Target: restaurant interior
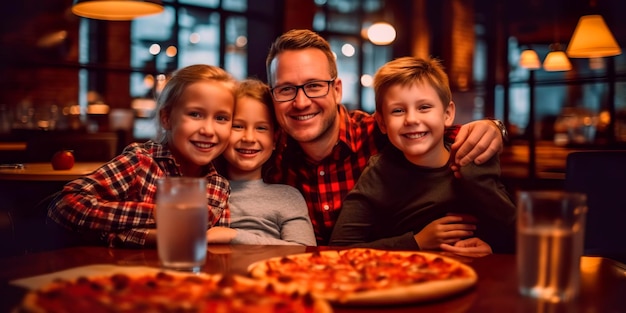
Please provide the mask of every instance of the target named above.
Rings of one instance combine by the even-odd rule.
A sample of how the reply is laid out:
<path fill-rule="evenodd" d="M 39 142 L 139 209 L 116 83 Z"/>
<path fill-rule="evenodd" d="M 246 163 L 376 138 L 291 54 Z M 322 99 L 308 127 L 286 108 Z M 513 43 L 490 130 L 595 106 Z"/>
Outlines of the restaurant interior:
<path fill-rule="evenodd" d="M 515 203 L 524 191 L 560 191 L 585 193 L 588 211 L 573 205 L 577 220 L 564 236 L 562 224 L 545 232 L 520 235 L 523 223 L 518 217 L 516 249 L 525 238 L 548 234 L 537 242 L 536 249 L 476 256 L 434 251 L 419 252 L 391 251 L 412 258 L 397 270 L 415 269 L 415 254 L 431 255 L 463 265 L 475 275 L 473 283 L 454 293 L 441 295 L 443 285 L 432 285 L 430 299 L 397 303 L 398 298 L 388 292 L 372 305 L 331 304 L 333 312 L 626 312 L 626 249 L 623 229 L 626 213 L 626 56 L 623 50 L 626 46 L 626 1 L 618 0 L 153 0 L 4 0 L 0 15 L 0 213 L 0 312 L 22 312 L 19 307 L 34 295 L 56 297 L 55 292 L 29 292 L 61 277 L 85 281 L 98 275 L 120 279 L 119 273 L 148 274 L 158 277 L 165 268 L 160 248 L 114 248 L 86 243 L 85 237 L 62 230 L 45 219 L 49 202 L 67 182 L 90 173 L 120 153 L 129 143 L 147 141 L 155 135 L 156 100 L 173 70 L 199 63 L 221 66 L 239 80 L 252 76 L 266 81 L 265 57 L 273 40 L 289 29 L 312 29 L 328 40 L 335 54 L 343 89 L 342 104 L 351 110 L 375 111 L 372 77 L 382 64 L 401 56 L 432 57 L 440 59 L 448 75 L 456 108 L 456 125 L 482 119 L 498 119 L 508 130 L 500 156 L 501 181 Z M 190 281 L 200 275 L 249 276 L 251 266 L 273 258 L 284 264 L 287 256 L 318 256 L 350 248 L 329 246 L 202 244 L 194 253 L 206 254 Z M 537 272 L 535 285 L 553 290 L 572 287 L 576 294 L 567 300 L 524 294 L 519 283 L 535 276 L 522 273 L 528 267 Z M 65 309 L 77 308 L 87 296 L 74 294 Z M 151 291 L 127 295 L 145 308 L 144 294 L 156 294 Z M 336 264 L 323 269 L 321 263 L 314 265 L 324 273 L 337 268 Z M 108 300 L 114 309 L 124 309 L 118 302 Z M 342 286 L 336 274 L 330 285 Z M 92 290 L 105 290 L 99 284 L 89 284 Z M 572 243 L 571 254 L 560 249 Z M 188 303 L 178 298 L 166 304 Z M 411 281 L 412 286 L 424 283 L 424 279 Z M 381 275 L 370 281 L 385 283 Z M 348 260 L 353 267 L 363 260 Z M 183 293 L 196 289 L 174 288 Z M 537 216 L 520 214 L 532 221 Z M 116 292 L 125 287 L 115 283 Z M 567 212 L 564 204 L 558 216 Z M 153 289 L 153 280 L 144 284 Z"/>
<path fill-rule="evenodd" d="M 73 150 L 77 163 L 94 167 L 116 156 L 129 142 L 148 140 L 154 133 L 155 98 L 173 70 L 196 63 L 219 65 L 238 78 L 255 77 L 265 80 L 265 56 L 272 41 L 284 31 L 296 28 L 313 29 L 326 38 L 335 52 L 344 89 L 343 102 L 348 108 L 372 112 L 374 107 L 371 79 L 377 68 L 391 59 L 402 56 L 435 57 L 441 60 L 449 77 L 457 109 L 456 124 L 486 118 L 495 118 L 504 122 L 509 133 L 501 156 L 502 179 L 511 194 L 523 189 L 568 189 L 568 156 L 575 152 L 618 152 L 626 147 L 626 56 L 622 50 L 626 43 L 626 2 L 619 0 L 532 0 L 528 1 L 484 0 L 270 0 L 262 1 L 228 0 L 164 0 L 157 13 L 135 17 L 83 17 L 72 11 L 73 0 L 24 0 L 6 2 L 0 13 L 0 42 L 2 46 L 0 69 L 0 162 L 8 168 L 0 169 L 0 231 L 12 240 L 2 240 L 2 254 L 20 254 L 42 249 L 31 234 L 40 221 L 42 201 L 72 178 L 90 172 L 88 166 L 64 176 L 50 169 L 20 176 L 12 166 L 49 163 L 54 153 L 61 149 Z M 602 179 L 611 182 L 626 178 L 622 157 L 613 163 L 602 160 L 592 163 L 618 177 Z M 608 38 L 600 52 L 578 53 L 588 48 L 573 44 L 579 29 L 578 45 Z M 551 54 L 566 56 L 557 65 L 547 61 Z M 596 17 L 586 20 L 591 33 L 582 30 L 583 17 Z M 381 24 L 383 28 L 381 40 L 373 29 Z"/>

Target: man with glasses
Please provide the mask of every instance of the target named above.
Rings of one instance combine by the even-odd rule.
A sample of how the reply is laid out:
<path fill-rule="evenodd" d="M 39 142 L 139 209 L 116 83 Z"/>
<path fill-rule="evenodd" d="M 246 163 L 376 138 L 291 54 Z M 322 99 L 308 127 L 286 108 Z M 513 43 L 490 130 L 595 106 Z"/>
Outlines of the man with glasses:
<path fill-rule="evenodd" d="M 342 82 L 338 75 L 335 57 L 327 41 L 313 31 L 307 30 L 291 30 L 278 37 L 271 47 L 266 62 L 266 67 L 277 119 L 282 130 L 277 146 L 275 167 L 271 169 L 267 178 L 270 182 L 288 184 L 299 189 L 306 200 L 318 245 L 327 245 L 341 208 L 344 197 L 352 188 L 366 166 L 369 157 L 379 152 L 388 142 L 388 138 L 380 132 L 373 116 L 365 112 L 357 110 L 350 112 L 341 104 L 342 94 Z M 480 163 L 488 160 L 502 149 L 501 129 L 489 120 L 481 120 L 447 130 L 446 138 L 454 142 L 451 154 L 455 155 L 453 170 L 472 162 Z"/>

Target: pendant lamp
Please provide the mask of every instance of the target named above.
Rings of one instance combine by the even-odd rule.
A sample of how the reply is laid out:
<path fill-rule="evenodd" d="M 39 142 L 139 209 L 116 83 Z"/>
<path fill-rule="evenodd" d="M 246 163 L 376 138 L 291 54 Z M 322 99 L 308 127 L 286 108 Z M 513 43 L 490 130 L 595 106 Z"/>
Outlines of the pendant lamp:
<path fill-rule="evenodd" d="M 621 49 L 601 15 L 587 15 L 580 18 L 573 34 L 567 49 L 567 55 L 572 58 L 583 58 L 602 57 L 615 56 L 621 54 Z"/>
<path fill-rule="evenodd" d="M 543 63 L 543 67 L 545 71 L 568 71 L 572 69 L 572 66 L 565 52 L 561 50 L 560 44 L 556 43 L 551 45 L 550 46 L 551 50 L 546 57 Z"/>
<path fill-rule="evenodd" d="M 544 61 L 543 66 L 544 70 L 549 71 L 568 71 L 572 69 L 572 65 L 564 51 L 550 51 Z"/>
<path fill-rule="evenodd" d="M 138 17 L 160 13 L 164 10 L 163 5 L 161 0 L 75 0 L 71 11 L 76 15 L 88 18 L 103 20 L 109 20 L 118 21 L 131 20 Z"/>
<path fill-rule="evenodd" d="M 527 49 L 521 52 L 519 63 L 520 66 L 527 69 L 533 70 L 541 68 L 541 64 L 538 57 L 537 53 L 533 50 L 531 49 Z"/>
<path fill-rule="evenodd" d="M 559 12 L 558 8 L 562 7 L 559 2 L 553 4 L 554 14 L 554 33 L 555 39 L 554 43 L 549 46 L 550 51 L 544 60 L 543 65 L 543 69 L 549 72 L 564 71 L 568 71 L 572 69 L 572 65 L 569 59 L 566 54 L 561 47 L 559 40 Z"/>

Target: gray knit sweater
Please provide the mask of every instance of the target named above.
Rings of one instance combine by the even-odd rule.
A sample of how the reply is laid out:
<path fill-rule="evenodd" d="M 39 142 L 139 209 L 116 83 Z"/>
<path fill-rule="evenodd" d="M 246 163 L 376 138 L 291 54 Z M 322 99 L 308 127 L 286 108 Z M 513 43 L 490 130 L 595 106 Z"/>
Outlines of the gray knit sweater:
<path fill-rule="evenodd" d="M 298 245 L 316 246 L 316 242 L 309 216 L 305 200 L 298 190 L 290 186 L 281 184 L 267 184 L 260 179 L 249 181 L 230 181 L 231 191 L 229 202 L 231 213 L 231 228 L 237 229 L 237 235 L 230 243 L 235 244 Z"/>

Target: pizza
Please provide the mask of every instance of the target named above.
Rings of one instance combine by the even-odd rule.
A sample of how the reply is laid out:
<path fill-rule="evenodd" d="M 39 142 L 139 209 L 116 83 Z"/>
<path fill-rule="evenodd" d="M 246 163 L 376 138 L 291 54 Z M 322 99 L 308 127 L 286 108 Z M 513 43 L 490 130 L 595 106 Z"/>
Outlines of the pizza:
<path fill-rule="evenodd" d="M 402 251 L 389 251 L 361 248 L 354 248 L 345 250 L 331 250 L 278 257 L 253 263 L 248 269 L 252 277 L 276 284 L 283 284 L 294 290 L 310 293 L 317 297 L 326 299 L 334 303 L 347 304 L 390 304 L 434 300 L 460 292 L 474 285 L 478 277 L 472 268 L 456 260 L 433 253 Z"/>
<path fill-rule="evenodd" d="M 313 298 L 310 294 L 294 292 L 276 287 L 272 284 L 240 276 L 227 276 L 202 274 L 198 275 L 171 273 L 161 271 L 153 273 L 135 274 L 123 273 L 95 276 L 83 276 L 72 279 L 58 279 L 26 294 L 17 312 L 87 312 L 91 313 L 108 312 L 277 312 L 325 313 L 333 311 L 327 301 Z"/>

